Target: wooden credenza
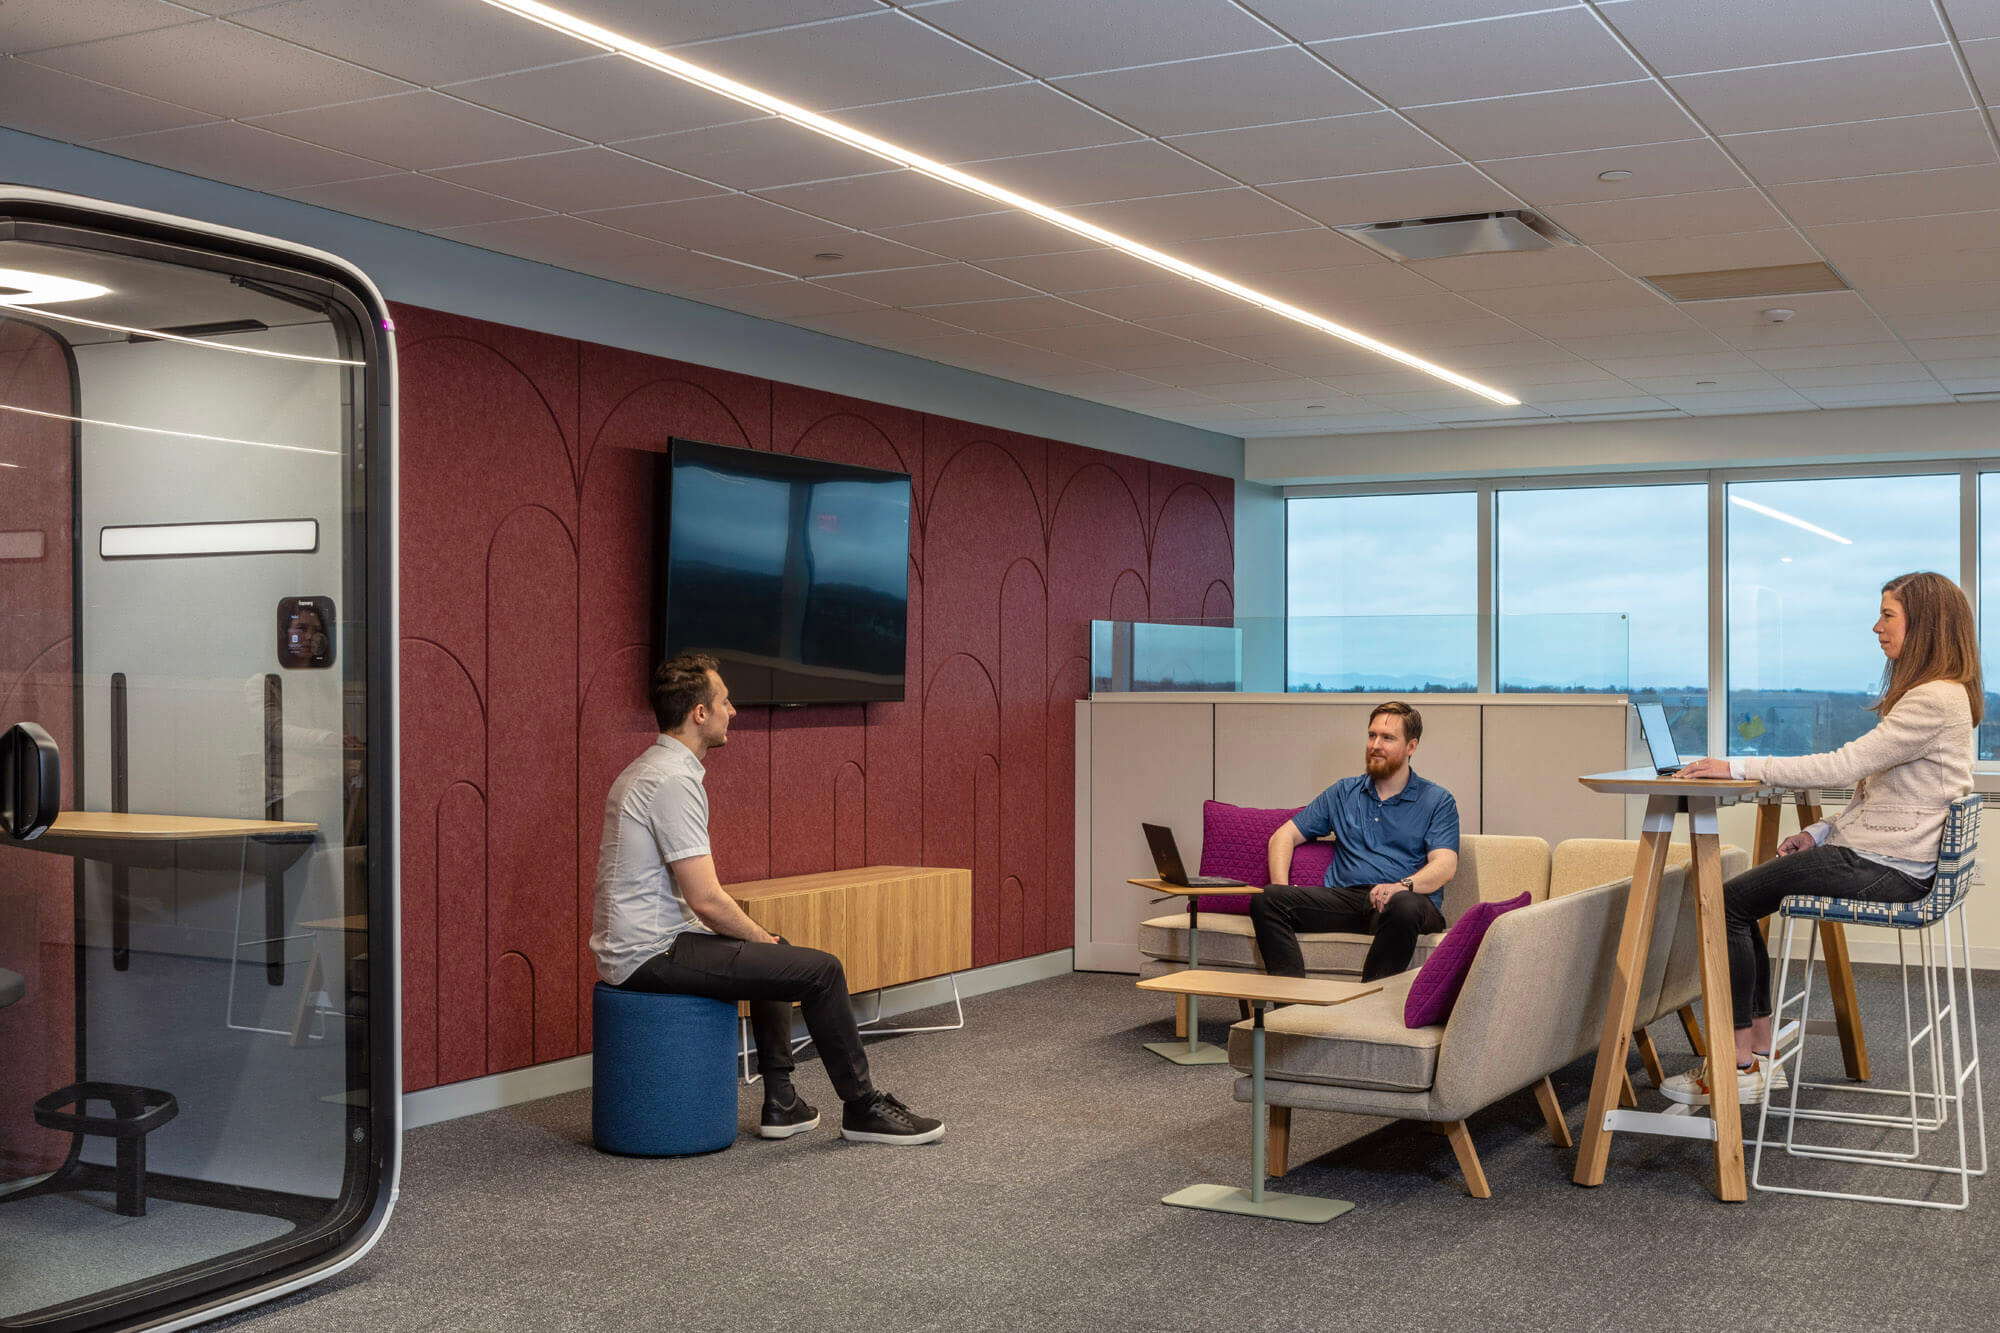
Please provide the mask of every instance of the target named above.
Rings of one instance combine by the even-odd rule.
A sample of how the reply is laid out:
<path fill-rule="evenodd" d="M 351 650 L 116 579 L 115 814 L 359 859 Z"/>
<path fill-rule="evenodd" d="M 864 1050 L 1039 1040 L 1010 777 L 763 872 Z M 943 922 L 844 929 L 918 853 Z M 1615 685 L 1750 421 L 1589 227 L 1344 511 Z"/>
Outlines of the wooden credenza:
<path fill-rule="evenodd" d="M 725 889 L 759 925 L 793 944 L 828 951 L 843 961 L 850 993 L 859 993 L 967 970 L 971 967 L 971 872 L 967 869 L 890 866 L 873 866 L 728 885 Z"/>

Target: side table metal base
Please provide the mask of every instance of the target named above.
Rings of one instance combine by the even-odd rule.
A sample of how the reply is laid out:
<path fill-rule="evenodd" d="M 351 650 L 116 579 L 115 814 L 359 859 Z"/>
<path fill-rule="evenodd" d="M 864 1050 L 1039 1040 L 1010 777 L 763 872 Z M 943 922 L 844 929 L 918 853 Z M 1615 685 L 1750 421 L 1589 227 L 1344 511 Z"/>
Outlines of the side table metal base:
<path fill-rule="evenodd" d="M 1144 1043 L 1145 1048 L 1178 1065 L 1211 1065 L 1228 1063 L 1227 1049 L 1206 1043 L 1191 1044 L 1182 1040 L 1173 1041 Z"/>
<path fill-rule="evenodd" d="M 1324 1223 L 1353 1210 L 1357 1205 L 1348 1201 L 1266 1191 L 1260 1200 L 1253 1199 L 1249 1189 L 1215 1184 L 1202 1184 L 1188 1187 L 1163 1197 L 1162 1203 L 1173 1206 L 1313 1224 Z"/>

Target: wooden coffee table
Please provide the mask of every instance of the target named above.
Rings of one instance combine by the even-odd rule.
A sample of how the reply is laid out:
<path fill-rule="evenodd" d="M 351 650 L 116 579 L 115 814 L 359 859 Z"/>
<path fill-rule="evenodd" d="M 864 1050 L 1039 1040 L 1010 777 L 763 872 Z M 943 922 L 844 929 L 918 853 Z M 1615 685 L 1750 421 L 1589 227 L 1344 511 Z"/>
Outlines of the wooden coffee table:
<path fill-rule="evenodd" d="M 1265 1050 L 1264 1006 L 1274 1004 L 1335 1005 L 1381 991 L 1380 983 L 1345 982 L 1315 978 L 1275 977 L 1260 973 L 1208 970 L 1190 970 L 1139 981 L 1138 988 L 1189 996 L 1191 1004 L 1190 1033 L 1193 1029 L 1192 1001 L 1201 996 L 1244 1000 L 1252 1005 L 1251 1183 L 1249 1189 L 1211 1184 L 1194 1185 L 1163 1197 L 1162 1202 L 1173 1206 L 1310 1223 L 1323 1223 L 1354 1209 L 1353 1202 L 1266 1191 L 1264 1186 L 1266 1161 Z"/>
<path fill-rule="evenodd" d="M 1200 896 L 1262 894 L 1265 886 L 1249 885 L 1209 886 L 1184 886 L 1170 884 L 1157 878 L 1128 879 L 1127 883 L 1164 895 L 1185 897 L 1188 910 L 1188 969 L 1198 968 L 1198 904 Z M 1198 1034 L 1199 997 L 1190 993 L 1187 997 L 1186 1041 L 1144 1043 L 1145 1048 L 1177 1064 L 1186 1065 L 1222 1064 L 1228 1062 L 1226 1049 L 1200 1042 Z"/>

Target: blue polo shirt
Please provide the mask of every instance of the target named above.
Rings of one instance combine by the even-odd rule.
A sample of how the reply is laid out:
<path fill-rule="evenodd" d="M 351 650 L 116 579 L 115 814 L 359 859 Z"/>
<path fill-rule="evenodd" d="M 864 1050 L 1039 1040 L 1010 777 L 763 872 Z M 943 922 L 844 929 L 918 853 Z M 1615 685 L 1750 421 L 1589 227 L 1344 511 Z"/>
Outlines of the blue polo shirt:
<path fill-rule="evenodd" d="M 1416 873 L 1432 850 L 1459 850 L 1459 820 L 1455 800 L 1446 789 L 1412 772 L 1403 790 L 1385 802 L 1378 799 L 1373 781 L 1364 774 L 1344 779 L 1327 788 L 1291 821 L 1308 840 L 1334 835 L 1333 857 L 1324 882 L 1326 886 L 1368 886 L 1399 881 Z M 1435 906 L 1442 912 L 1443 888 L 1428 895 Z"/>

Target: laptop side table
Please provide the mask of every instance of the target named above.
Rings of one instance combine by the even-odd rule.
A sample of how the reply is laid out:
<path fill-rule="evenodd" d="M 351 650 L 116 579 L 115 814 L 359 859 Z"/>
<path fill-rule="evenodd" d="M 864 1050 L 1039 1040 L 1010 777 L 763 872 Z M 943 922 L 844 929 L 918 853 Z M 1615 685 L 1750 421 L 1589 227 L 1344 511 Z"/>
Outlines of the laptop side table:
<path fill-rule="evenodd" d="M 1187 1032 L 1185 1041 L 1145 1042 L 1145 1048 L 1176 1064 L 1187 1065 L 1209 1065 L 1227 1063 L 1227 1049 L 1200 1042 L 1198 1030 L 1199 1012 L 1199 996 L 1190 992 L 1187 996 Z M 1264 886 L 1249 885 L 1218 887 L 1213 886 L 1201 887 L 1171 885 L 1157 878 L 1143 879 L 1128 879 L 1128 883 L 1163 895 L 1185 897 L 1188 911 L 1188 953 L 1187 966 L 1190 970 L 1198 968 L 1198 902 L 1201 895 L 1261 894 Z"/>
<path fill-rule="evenodd" d="M 1162 1198 L 1163 1203 L 1174 1206 L 1306 1223 L 1323 1223 L 1354 1209 L 1352 1201 L 1266 1191 L 1265 1006 L 1269 1004 L 1337 1005 L 1381 991 L 1381 984 L 1314 978 L 1275 977 L 1259 973 L 1193 969 L 1137 982 L 1138 988 L 1187 995 L 1191 1003 L 1200 996 L 1241 999 L 1252 1004 L 1251 1182 L 1249 1189 L 1211 1184 L 1192 1185 Z"/>

